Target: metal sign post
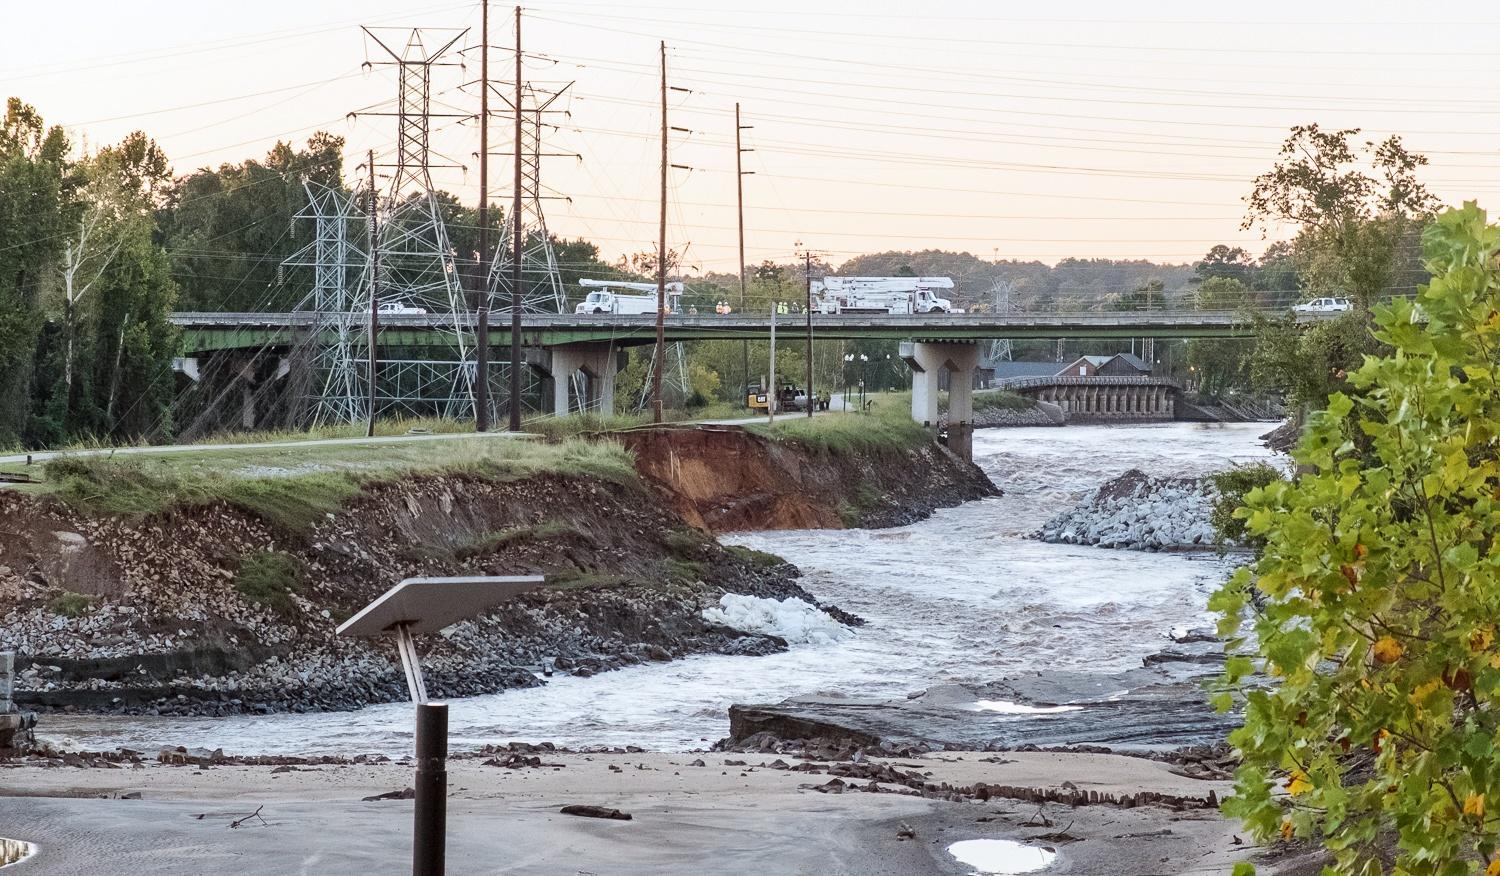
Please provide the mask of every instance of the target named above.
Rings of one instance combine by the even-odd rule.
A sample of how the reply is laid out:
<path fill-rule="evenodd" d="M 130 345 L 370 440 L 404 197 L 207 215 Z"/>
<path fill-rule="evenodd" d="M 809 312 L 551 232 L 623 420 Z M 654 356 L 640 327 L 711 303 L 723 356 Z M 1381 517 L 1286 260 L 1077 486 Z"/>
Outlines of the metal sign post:
<path fill-rule="evenodd" d="M 412 701 L 416 707 L 413 851 L 412 876 L 441 876 L 445 873 L 448 712 L 446 703 L 429 703 L 414 638 L 418 634 L 437 631 L 484 612 L 521 593 L 544 585 L 543 576 L 477 576 L 467 577 L 405 579 L 337 628 L 337 635 L 364 637 L 394 636 Z"/>

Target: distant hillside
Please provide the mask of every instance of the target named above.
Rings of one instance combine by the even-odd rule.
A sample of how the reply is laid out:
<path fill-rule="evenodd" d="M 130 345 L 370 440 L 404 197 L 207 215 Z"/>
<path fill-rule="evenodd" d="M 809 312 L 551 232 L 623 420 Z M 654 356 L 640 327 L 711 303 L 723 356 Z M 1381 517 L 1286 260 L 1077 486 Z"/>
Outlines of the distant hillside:
<path fill-rule="evenodd" d="M 837 273 L 844 275 L 888 275 L 909 274 L 952 277 L 956 285 L 955 303 L 970 308 L 987 300 L 994 281 L 1014 282 L 1013 304 L 1025 308 L 1088 308 L 1105 304 L 1113 295 L 1138 289 L 1151 281 L 1159 281 L 1168 294 L 1185 290 L 1195 273 L 1191 264 L 1158 264 L 1143 260 L 1065 259 L 1053 267 L 1037 261 L 986 261 L 966 252 L 927 250 L 916 252 L 884 252 L 858 256 L 839 265 Z"/>

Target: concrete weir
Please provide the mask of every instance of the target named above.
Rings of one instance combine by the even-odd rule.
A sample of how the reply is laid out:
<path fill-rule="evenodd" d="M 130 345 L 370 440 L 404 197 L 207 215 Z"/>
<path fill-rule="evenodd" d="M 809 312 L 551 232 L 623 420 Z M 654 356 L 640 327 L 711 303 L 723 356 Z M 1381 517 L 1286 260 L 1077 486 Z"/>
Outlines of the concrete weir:
<path fill-rule="evenodd" d="M 900 356 L 912 369 L 912 415 L 914 420 L 935 431 L 940 427 L 938 403 L 942 373 L 948 372 L 949 403 L 948 408 L 948 448 L 964 460 L 971 460 L 973 423 L 972 390 L 974 374 L 979 362 L 978 342 L 952 341 L 910 341 L 900 343 Z"/>

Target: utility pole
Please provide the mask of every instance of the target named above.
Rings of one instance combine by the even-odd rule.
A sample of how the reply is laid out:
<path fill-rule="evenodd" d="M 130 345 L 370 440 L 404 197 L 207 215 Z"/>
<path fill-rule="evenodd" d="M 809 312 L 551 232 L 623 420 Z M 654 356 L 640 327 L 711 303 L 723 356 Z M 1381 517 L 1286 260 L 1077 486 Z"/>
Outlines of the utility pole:
<path fill-rule="evenodd" d="M 814 389 L 813 385 L 814 369 L 814 357 L 811 274 L 811 260 L 812 254 L 810 250 L 804 250 L 805 266 L 806 303 L 805 305 L 806 323 L 807 358 L 806 365 L 806 397 L 807 417 L 812 418 L 814 411 Z"/>
<path fill-rule="evenodd" d="M 663 419 L 662 392 L 662 375 L 665 365 L 664 336 L 664 319 L 666 304 L 667 253 L 666 246 L 668 161 L 667 73 L 665 41 L 660 43 L 661 82 L 661 145 L 660 211 L 657 277 L 657 304 L 655 344 L 653 354 L 652 382 L 651 387 L 653 422 L 661 423 Z"/>
<path fill-rule="evenodd" d="M 477 432 L 487 432 L 490 427 L 489 377 L 489 312 L 490 308 L 489 279 L 490 275 L 488 189 L 488 156 L 489 87 L 488 72 L 489 37 L 489 1 L 482 0 L 481 90 L 480 105 L 479 202 L 478 210 L 479 236 L 478 270 L 479 280 L 476 314 L 476 384 L 474 388 L 475 428 Z"/>
<path fill-rule="evenodd" d="M 768 424 L 774 424 L 775 418 L 775 410 L 779 395 L 776 386 L 776 372 L 775 368 L 776 356 L 776 321 L 778 302 L 772 302 L 770 306 L 770 342 L 769 369 L 767 394 Z"/>
<path fill-rule="evenodd" d="M 736 181 L 737 187 L 738 235 L 739 281 L 740 285 L 739 312 L 746 313 L 746 279 L 744 234 L 743 193 L 743 176 L 748 173 L 742 169 L 742 154 L 753 149 L 741 148 L 741 132 L 752 127 L 740 124 L 740 105 L 737 101 L 735 108 Z M 748 338 L 742 342 L 742 373 L 744 377 L 743 385 L 748 395 Z"/>
<path fill-rule="evenodd" d="M 515 54 L 514 149 L 515 153 L 513 215 L 513 270 L 510 309 L 511 325 L 509 383 L 509 431 L 521 432 L 521 363 L 522 267 L 522 224 L 520 220 L 522 207 L 523 121 L 522 106 L 522 53 L 521 6 L 515 6 Z"/>
<path fill-rule="evenodd" d="M 373 437 L 375 433 L 375 423 L 377 414 L 376 401 L 376 385 L 378 373 L 378 339 L 379 263 L 378 195 L 376 187 L 374 158 L 372 148 L 368 153 L 367 162 L 370 196 L 368 228 L 369 238 L 371 296 L 370 301 L 368 350 L 368 417 L 366 437 Z"/>

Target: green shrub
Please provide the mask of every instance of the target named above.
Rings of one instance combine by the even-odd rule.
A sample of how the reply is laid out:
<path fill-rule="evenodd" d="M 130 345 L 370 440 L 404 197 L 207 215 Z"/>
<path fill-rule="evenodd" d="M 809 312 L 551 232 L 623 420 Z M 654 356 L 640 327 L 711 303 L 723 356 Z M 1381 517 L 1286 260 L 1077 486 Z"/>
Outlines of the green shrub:
<path fill-rule="evenodd" d="M 295 606 L 290 594 L 299 590 L 303 573 L 302 565 L 298 559 L 280 551 L 260 551 L 242 557 L 233 581 L 236 591 L 250 600 L 284 614 L 291 612 Z"/>
<path fill-rule="evenodd" d="M 451 558 L 457 562 L 493 553 L 507 547 L 524 543 L 566 538 L 576 538 L 582 535 L 571 522 L 559 520 L 549 520 L 538 524 L 517 526 L 481 536 L 452 550 Z"/>
<path fill-rule="evenodd" d="M 1221 542 L 1228 542 L 1256 547 L 1264 546 L 1264 537 L 1248 533 L 1245 519 L 1236 515 L 1235 511 L 1244 506 L 1246 496 L 1251 490 L 1262 488 L 1283 478 L 1281 471 L 1266 463 L 1256 463 L 1234 467 L 1211 475 L 1210 479 L 1219 494 L 1211 514 L 1211 521 Z"/>
<path fill-rule="evenodd" d="M 756 567 L 767 568 L 781 565 L 786 562 L 783 558 L 773 554 L 737 545 L 726 546 L 727 551 L 739 559 Z"/>
<path fill-rule="evenodd" d="M 663 538 L 664 544 L 671 553 L 680 557 L 690 557 L 700 552 L 707 542 L 706 538 L 696 530 L 674 529 L 668 531 Z"/>
<path fill-rule="evenodd" d="M 65 591 L 52 599 L 49 603 L 50 610 L 57 614 L 71 618 L 79 618 L 85 616 L 93 608 L 94 598 L 87 595 L 69 591 Z"/>

